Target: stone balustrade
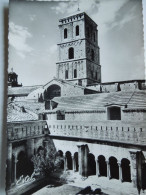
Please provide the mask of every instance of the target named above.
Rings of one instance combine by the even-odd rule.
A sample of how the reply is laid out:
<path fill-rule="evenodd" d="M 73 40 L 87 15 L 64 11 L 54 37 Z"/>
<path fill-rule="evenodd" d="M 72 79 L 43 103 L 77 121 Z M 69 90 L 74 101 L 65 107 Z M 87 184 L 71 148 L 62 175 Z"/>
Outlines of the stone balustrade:
<path fill-rule="evenodd" d="M 53 121 L 48 121 L 48 123 L 49 131 L 51 135 L 64 136 L 72 137 L 87 138 L 95 139 L 100 140 L 104 140 L 120 142 L 126 143 L 143 144 L 143 146 L 146 142 L 146 125 L 145 123 L 135 122 L 130 123 L 122 121 L 101 121 L 93 122 L 75 121 L 77 122 L 69 121 L 59 121 L 55 120 Z"/>
<path fill-rule="evenodd" d="M 45 129 L 46 121 L 27 121 L 23 122 L 18 122 L 8 123 L 7 126 L 8 141 L 13 141 L 17 140 L 26 139 L 43 135 L 45 134 Z"/>

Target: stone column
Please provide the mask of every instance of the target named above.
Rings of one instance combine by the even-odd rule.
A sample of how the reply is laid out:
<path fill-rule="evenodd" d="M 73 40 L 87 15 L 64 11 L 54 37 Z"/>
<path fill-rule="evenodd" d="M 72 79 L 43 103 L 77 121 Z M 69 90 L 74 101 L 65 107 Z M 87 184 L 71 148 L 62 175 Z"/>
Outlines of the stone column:
<path fill-rule="evenodd" d="M 78 145 L 78 149 L 79 161 L 79 174 L 83 176 L 83 177 L 87 177 L 88 175 L 88 146 L 86 145 L 80 145 L 79 147 Z"/>
<path fill-rule="evenodd" d="M 16 177 L 17 169 L 17 165 L 18 159 L 17 161 L 17 156 L 18 155 L 14 154 L 14 182 L 16 185 Z"/>
<path fill-rule="evenodd" d="M 131 176 L 132 182 L 134 187 L 137 187 L 137 154 L 136 156 L 137 151 L 129 151 L 130 153 L 132 165 L 131 168 Z"/>
<path fill-rule="evenodd" d="M 118 162 L 119 170 L 119 181 L 120 179 L 122 183 L 123 180 L 122 175 L 122 171 L 121 162 Z"/>
<path fill-rule="evenodd" d="M 66 172 L 67 168 L 67 159 L 65 155 L 64 157 L 64 172 Z"/>
<path fill-rule="evenodd" d="M 50 141 L 46 140 L 42 143 L 44 143 L 45 153 L 45 158 L 48 158 L 49 148 L 49 142 Z"/>
<path fill-rule="evenodd" d="M 83 161 L 82 156 L 82 150 L 81 146 L 78 146 L 78 150 L 79 160 L 79 174 L 82 175 L 82 162 L 83 164 L 82 159 Z"/>
<path fill-rule="evenodd" d="M 99 163 L 97 158 L 96 163 L 96 174 L 99 178 L 100 173 L 99 172 Z"/>
<path fill-rule="evenodd" d="M 110 180 L 111 178 L 110 169 L 110 165 L 108 160 L 106 161 L 107 167 L 107 176 Z"/>
<path fill-rule="evenodd" d="M 75 171 L 75 160 L 73 155 L 72 157 L 72 167 L 74 173 Z"/>
<path fill-rule="evenodd" d="M 34 154 L 34 147 L 35 149 L 34 144 L 34 139 L 28 139 L 27 142 L 27 156 L 29 160 Z"/>
<path fill-rule="evenodd" d="M 12 180 L 12 143 L 8 143 L 8 152 L 7 167 L 7 187 L 9 188 L 11 186 Z"/>
<path fill-rule="evenodd" d="M 88 177 L 88 151 L 89 153 L 88 146 L 86 145 L 84 145 L 84 170 L 83 175 L 84 177 Z"/>

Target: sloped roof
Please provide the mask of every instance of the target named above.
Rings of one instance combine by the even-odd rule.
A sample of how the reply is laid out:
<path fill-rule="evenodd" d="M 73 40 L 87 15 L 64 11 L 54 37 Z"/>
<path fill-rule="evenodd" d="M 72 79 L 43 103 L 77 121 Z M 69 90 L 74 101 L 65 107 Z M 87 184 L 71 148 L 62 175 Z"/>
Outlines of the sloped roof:
<path fill-rule="evenodd" d="M 124 109 L 146 109 L 146 91 L 142 90 L 138 90 L 134 91 L 125 91 L 106 93 L 101 93 L 89 95 L 80 96 L 70 97 L 56 97 L 52 100 L 57 103 L 58 103 L 58 105 L 56 109 L 54 111 L 56 110 L 63 109 L 67 111 L 88 110 L 105 110 L 103 109 L 107 106 L 114 105 L 121 105 L 126 106 L 128 107 Z"/>
<path fill-rule="evenodd" d="M 27 101 L 15 101 L 14 104 L 15 102 L 15 106 L 17 106 L 21 108 L 22 107 L 23 107 L 29 111 L 30 111 L 36 114 L 40 114 L 39 113 L 44 111 L 45 110 L 45 106 L 44 103 L 37 102 Z"/>
<path fill-rule="evenodd" d="M 23 112 L 15 108 L 14 104 L 9 104 L 7 108 L 7 122 L 11 122 L 22 121 L 27 121 L 38 120 L 38 116 L 37 115 L 26 111 L 27 112 Z"/>
<path fill-rule="evenodd" d="M 40 85 L 36 85 L 38 86 L 29 86 L 15 87 L 8 87 L 8 96 L 17 95 L 15 96 L 23 95 L 27 95 L 33 91 L 39 88 L 40 87 L 42 86 Z"/>

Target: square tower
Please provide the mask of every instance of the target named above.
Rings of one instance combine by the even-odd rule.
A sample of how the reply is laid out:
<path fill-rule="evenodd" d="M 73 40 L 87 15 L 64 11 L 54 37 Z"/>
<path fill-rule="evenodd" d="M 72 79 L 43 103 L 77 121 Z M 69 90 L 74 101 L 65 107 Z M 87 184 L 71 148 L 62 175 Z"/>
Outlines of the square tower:
<path fill-rule="evenodd" d="M 58 79 L 67 80 L 74 83 L 75 84 L 86 86 L 95 83 L 100 83 L 101 81 L 101 72 L 100 57 L 98 43 L 98 35 L 97 24 L 84 12 L 80 13 L 77 13 L 73 15 L 59 20 L 60 42 L 56 45 L 58 45 L 58 62 L 56 63 L 57 71 L 57 77 Z"/>

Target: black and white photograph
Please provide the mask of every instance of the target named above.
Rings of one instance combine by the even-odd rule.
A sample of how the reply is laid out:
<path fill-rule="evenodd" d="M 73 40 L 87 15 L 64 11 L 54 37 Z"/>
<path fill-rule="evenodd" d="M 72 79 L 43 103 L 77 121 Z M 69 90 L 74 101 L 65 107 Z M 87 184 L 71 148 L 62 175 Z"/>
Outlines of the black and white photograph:
<path fill-rule="evenodd" d="M 9 0 L 8 40 L 7 112 L 7 148 L 6 171 L 6 195 L 66 195 L 89 194 L 116 195 L 146 195 L 146 94 L 145 73 L 143 11 L 142 0 L 49 0 Z"/>

